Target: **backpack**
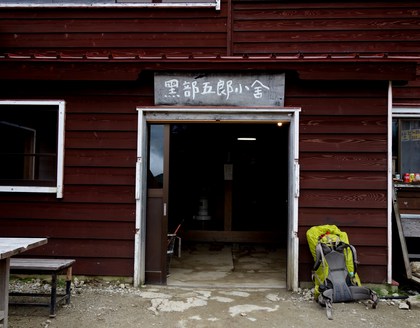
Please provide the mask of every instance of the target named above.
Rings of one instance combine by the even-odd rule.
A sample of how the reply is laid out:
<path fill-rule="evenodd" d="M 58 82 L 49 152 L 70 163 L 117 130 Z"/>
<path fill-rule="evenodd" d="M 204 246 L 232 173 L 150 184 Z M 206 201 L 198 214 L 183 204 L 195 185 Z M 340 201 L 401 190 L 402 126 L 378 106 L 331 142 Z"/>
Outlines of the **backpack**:
<path fill-rule="evenodd" d="M 357 256 L 356 249 L 349 242 L 347 234 L 334 225 L 324 225 L 311 227 L 306 233 L 309 246 L 315 262 L 312 272 L 312 279 L 315 285 L 314 292 L 314 298 L 320 305 L 325 306 L 328 319 L 332 320 L 332 303 L 343 302 L 348 302 L 368 299 L 372 299 L 372 308 L 376 308 L 378 301 L 377 293 L 366 287 L 362 287 L 357 271 Z"/>

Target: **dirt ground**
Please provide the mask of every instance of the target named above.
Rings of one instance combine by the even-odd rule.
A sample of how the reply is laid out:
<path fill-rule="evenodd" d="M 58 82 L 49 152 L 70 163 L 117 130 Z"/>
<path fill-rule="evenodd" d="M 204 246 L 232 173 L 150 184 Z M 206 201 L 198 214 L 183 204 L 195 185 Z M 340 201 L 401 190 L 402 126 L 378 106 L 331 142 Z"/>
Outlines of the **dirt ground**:
<path fill-rule="evenodd" d="M 327 320 L 325 309 L 313 301 L 311 290 L 303 290 L 298 293 L 294 293 L 281 289 L 179 288 L 160 286 L 147 286 L 140 288 L 134 288 L 127 284 L 105 282 L 93 285 L 85 284 L 74 289 L 70 305 L 59 305 L 56 318 L 48 318 L 48 308 L 11 305 L 9 309 L 9 328 L 32 328 L 36 327 L 51 328 L 58 328 L 149 327 L 172 327 L 177 328 L 198 327 L 234 327 L 243 328 L 254 327 L 323 328 L 327 325 L 333 325 L 337 327 L 379 327 L 383 328 L 392 327 L 420 327 L 420 309 L 400 309 L 400 299 L 381 300 L 377 309 L 372 309 L 368 302 L 360 303 L 333 303 L 333 321 Z M 42 284 L 37 286 L 42 288 Z"/>

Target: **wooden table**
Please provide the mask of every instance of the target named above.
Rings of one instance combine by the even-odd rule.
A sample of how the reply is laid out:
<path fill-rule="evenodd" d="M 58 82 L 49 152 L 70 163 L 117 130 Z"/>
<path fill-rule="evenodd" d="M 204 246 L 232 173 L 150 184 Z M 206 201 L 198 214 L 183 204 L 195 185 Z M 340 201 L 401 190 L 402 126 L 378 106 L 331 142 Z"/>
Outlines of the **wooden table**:
<path fill-rule="evenodd" d="M 0 238 L 0 325 L 2 322 L 4 328 L 8 328 L 8 311 L 9 289 L 10 261 L 10 257 L 21 253 L 33 248 L 43 245 L 47 243 L 47 238 Z"/>

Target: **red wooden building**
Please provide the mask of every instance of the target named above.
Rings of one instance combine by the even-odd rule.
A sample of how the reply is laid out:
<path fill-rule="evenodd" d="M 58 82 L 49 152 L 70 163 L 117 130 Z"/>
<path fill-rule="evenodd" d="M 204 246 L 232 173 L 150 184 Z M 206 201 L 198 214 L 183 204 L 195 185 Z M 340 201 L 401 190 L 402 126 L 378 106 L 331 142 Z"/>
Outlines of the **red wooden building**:
<path fill-rule="evenodd" d="M 287 285 L 295 290 L 300 282 L 309 281 L 312 262 L 305 236 L 308 227 L 320 224 L 335 224 L 348 233 L 359 254 L 361 275 L 366 282 L 390 282 L 393 276 L 391 239 L 392 233 L 392 175 L 405 167 L 406 156 L 392 132 L 393 113 L 405 111 L 417 127 L 420 110 L 419 66 L 420 58 L 420 4 L 416 1 L 342 1 L 336 2 L 248 0 L 198 1 L 66 1 L 0 1 L 0 133 L 1 137 L 0 230 L 2 236 L 46 236 L 49 244 L 31 253 L 48 257 L 69 257 L 77 259 L 74 274 L 133 277 L 135 284 L 147 282 L 165 283 L 166 235 L 182 221 L 184 239 L 223 242 L 281 242 L 287 250 Z M 236 100 L 233 93 L 244 94 L 258 80 L 261 92 L 270 89 L 262 79 L 274 79 L 276 86 L 283 85 L 266 103 Z M 200 196 L 209 201 L 211 218 L 204 229 L 198 229 L 188 220 L 197 216 L 195 204 Z M 232 140 L 251 133 L 258 136 L 258 143 L 249 148 Z M 223 101 L 191 99 L 205 91 L 222 97 Z"/>

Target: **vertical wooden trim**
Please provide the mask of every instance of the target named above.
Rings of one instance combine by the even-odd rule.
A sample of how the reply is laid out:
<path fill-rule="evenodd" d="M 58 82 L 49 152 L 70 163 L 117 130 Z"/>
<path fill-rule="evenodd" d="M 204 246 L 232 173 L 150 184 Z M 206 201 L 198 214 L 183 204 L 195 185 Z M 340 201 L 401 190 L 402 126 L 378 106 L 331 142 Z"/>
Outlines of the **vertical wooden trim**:
<path fill-rule="evenodd" d="M 145 283 L 145 270 L 146 262 L 145 264 L 146 246 L 146 217 L 147 195 L 147 162 L 148 158 L 147 151 L 147 139 L 148 131 L 143 111 L 139 108 L 137 108 L 138 114 L 138 126 L 136 172 L 135 182 L 136 186 L 136 216 L 135 231 L 134 262 L 134 286 L 137 287 Z"/>
<path fill-rule="evenodd" d="M 169 184 L 170 176 L 169 178 L 170 156 L 170 124 L 164 124 L 164 134 L 163 167 L 163 193 L 162 226 L 162 245 L 161 261 L 162 275 L 161 280 L 165 285 L 167 280 L 167 249 L 168 243 L 167 239 L 168 229 L 168 217 L 169 209 L 170 205 L 168 201 L 169 199 Z"/>
<path fill-rule="evenodd" d="M 64 176 L 64 168 L 65 136 L 65 101 L 59 101 L 58 104 L 59 109 L 58 110 L 58 129 L 57 152 L 57 198 L 63 198 Z"/>
<path fill-rule="evenodd" d="M 387 232 L 388 248 L 387 283 L 390 284 L 392 283 L 392 270 L 393 272 L 392 263 L 392 219 L 393 193 L 392 160 L 392 101 L 392 81 L 389 81 L 388 90 L 388 136 L 387 140 L 388 144 L 388 171 L 387 178 L 388 182 L 387 191 Z"/>

